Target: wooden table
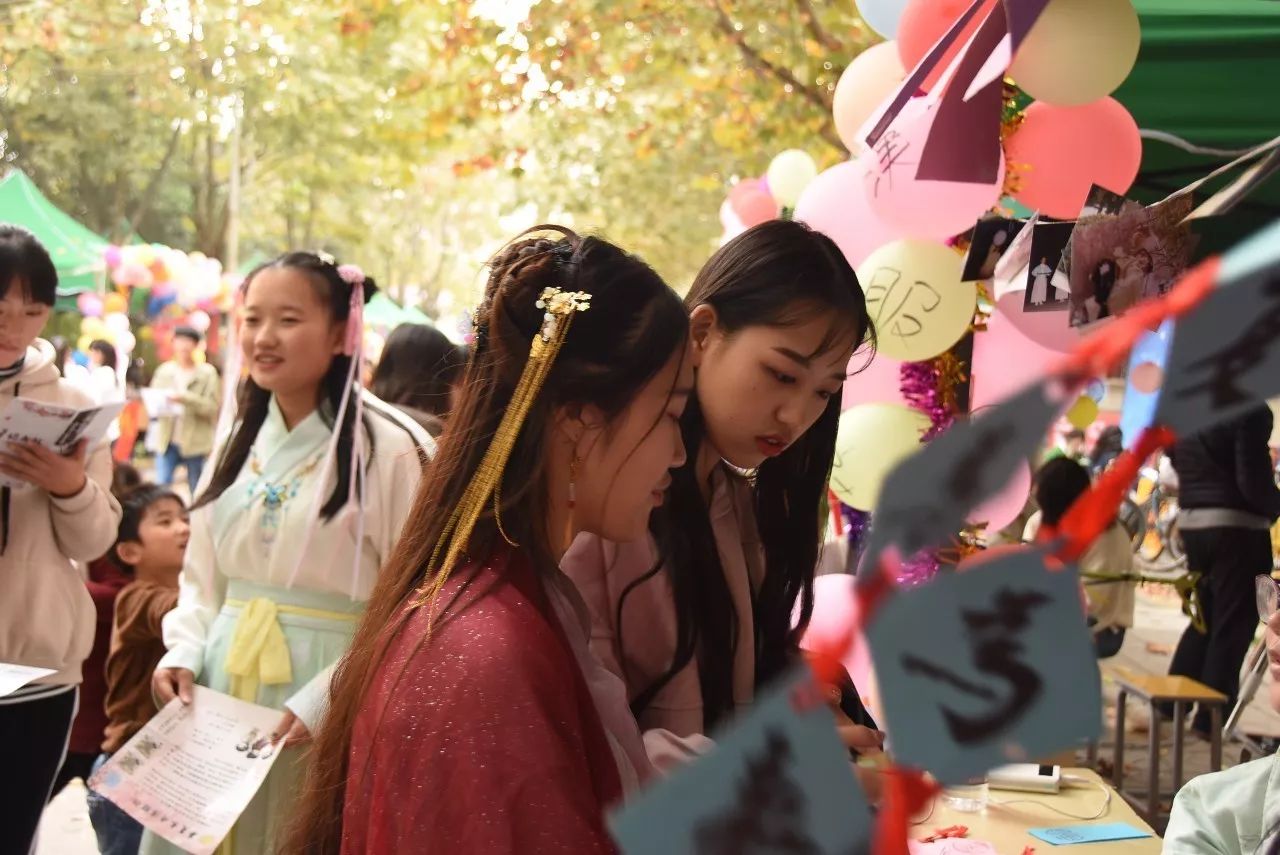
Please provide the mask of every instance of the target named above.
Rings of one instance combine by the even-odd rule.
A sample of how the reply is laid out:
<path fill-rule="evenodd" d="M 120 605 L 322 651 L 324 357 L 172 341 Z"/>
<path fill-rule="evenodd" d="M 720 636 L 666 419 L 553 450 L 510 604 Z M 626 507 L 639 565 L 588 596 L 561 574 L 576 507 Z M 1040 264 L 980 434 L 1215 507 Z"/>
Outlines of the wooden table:
<path fill-rule="evenodd" d="M 988 807 L 981 812 L 967 813 L 949 808 L 941 798 L 936 799 L 933 814 L 925 821 L 911 827 L 911 839 L 926 837 L 937 829 L 955 825 L 968 826 L 970 839 L 989 841 L 1001 855 L 1020 855 L 1027 846 L 1035 848 L 1037 855 L 1046 855 L 1051 852 L 1080 850 L 1079 855 L 1110 855 L 1114 853 L 1160 853 L 1162 844 L 1158 837 L 1090 844 L 1070 847 L 1056 847 L 1031 836 L 1026 829 L 1071 825 L 1102 824 L 1124 822 L 1144 831 L 1151 831 L 1150 825 L 1143 821 L 1126 801 L 1113 791 L 1108 810 L 1098 820 L 1086 821 L 1068 818 L 1031 802 L 1039 802 L 1079 816 L 1091 816 L 1102 807 L 1105 797 L 1099 786 L 1110 788 L 1094 771 L 1082 768 L 1063 769 L 1063 774 L 1089 780 L 1093 785 L 1067 784 L 1059 794 L 1028 793 L 1002 790 L 990 790 Z M 993 802 L 1015 801 L 1020 803 L 1003 806 Z"/>

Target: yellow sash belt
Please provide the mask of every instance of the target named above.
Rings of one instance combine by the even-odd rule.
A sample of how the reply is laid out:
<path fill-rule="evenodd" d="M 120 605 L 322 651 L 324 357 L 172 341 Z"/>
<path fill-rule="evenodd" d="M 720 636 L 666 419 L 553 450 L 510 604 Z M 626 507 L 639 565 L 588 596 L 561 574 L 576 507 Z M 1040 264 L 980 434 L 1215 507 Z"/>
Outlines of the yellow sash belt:
<path fill-rule="evenodd" d="M 285 614 L 329 620 L 356 621 L 360 615 L 276 603 L 265 597 L 257 597 L 248 601 L 227 599 L 224 604 L 241 609 L 224 664 L 229 677 L 230 695 L 256 704 L 259 686 L 286 684 L 293 681 L 290 653 L 286 639 L 278 621 L 278 615 Z"/>

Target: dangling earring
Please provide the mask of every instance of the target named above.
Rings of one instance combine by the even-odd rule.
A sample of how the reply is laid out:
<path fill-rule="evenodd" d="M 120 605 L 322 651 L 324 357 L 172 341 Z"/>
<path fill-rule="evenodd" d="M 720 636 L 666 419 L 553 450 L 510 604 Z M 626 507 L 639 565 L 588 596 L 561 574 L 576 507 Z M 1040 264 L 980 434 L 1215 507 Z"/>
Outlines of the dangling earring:
<path fill-rule="evenodd" d="M 571 511 L 576 508 L 576 478 L 579 466 L 581 461 L 575 453 L 570 462 L 570 472 L 568 488 L 568 506 Z"/>
<path fill-rule="evenodd" d="M 564 526 L 563 541 L 566 549 L 572 543 L 574 531 L 574 523 L 576 503 L 576 478 L 581 461 L 575 450 L 569 466 L 568 501 L 569 514 L 565 517 Z"/>

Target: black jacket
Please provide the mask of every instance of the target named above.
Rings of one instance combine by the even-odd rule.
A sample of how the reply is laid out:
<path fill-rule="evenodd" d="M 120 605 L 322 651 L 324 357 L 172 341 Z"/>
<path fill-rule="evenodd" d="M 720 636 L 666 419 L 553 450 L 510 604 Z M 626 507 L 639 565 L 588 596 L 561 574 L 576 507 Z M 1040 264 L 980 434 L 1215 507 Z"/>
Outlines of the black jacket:
<path fill-rule="evenodd" d="M 1274 420 L 1271 412 L 1264 404 L 1233 420 L 1218 425 L 1176 443 L 1170 455 L 1179 480 L 1179 506 L 1184 509 L 1207 508 L 1223 508 L 1244 511 L 1274 520 L 1280 517 L 1280 490 L 1276 486 L 1268 444 Z"/>

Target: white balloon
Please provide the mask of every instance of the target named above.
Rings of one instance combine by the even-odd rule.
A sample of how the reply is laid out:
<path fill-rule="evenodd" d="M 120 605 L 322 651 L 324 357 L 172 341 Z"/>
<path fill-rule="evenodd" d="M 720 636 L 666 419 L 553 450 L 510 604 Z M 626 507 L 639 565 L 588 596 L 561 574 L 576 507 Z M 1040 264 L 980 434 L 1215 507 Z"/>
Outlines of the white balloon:
<path fill-rule="evenodd" d="M 789 149 L 778 154 L 771 163 L 766 174 L 770 192 L 779 205 L 786 208 L 794 208 L 804 190 L 816 176 L 818 171 L 816 163 L 808 153 L 797 149 Z"/>

